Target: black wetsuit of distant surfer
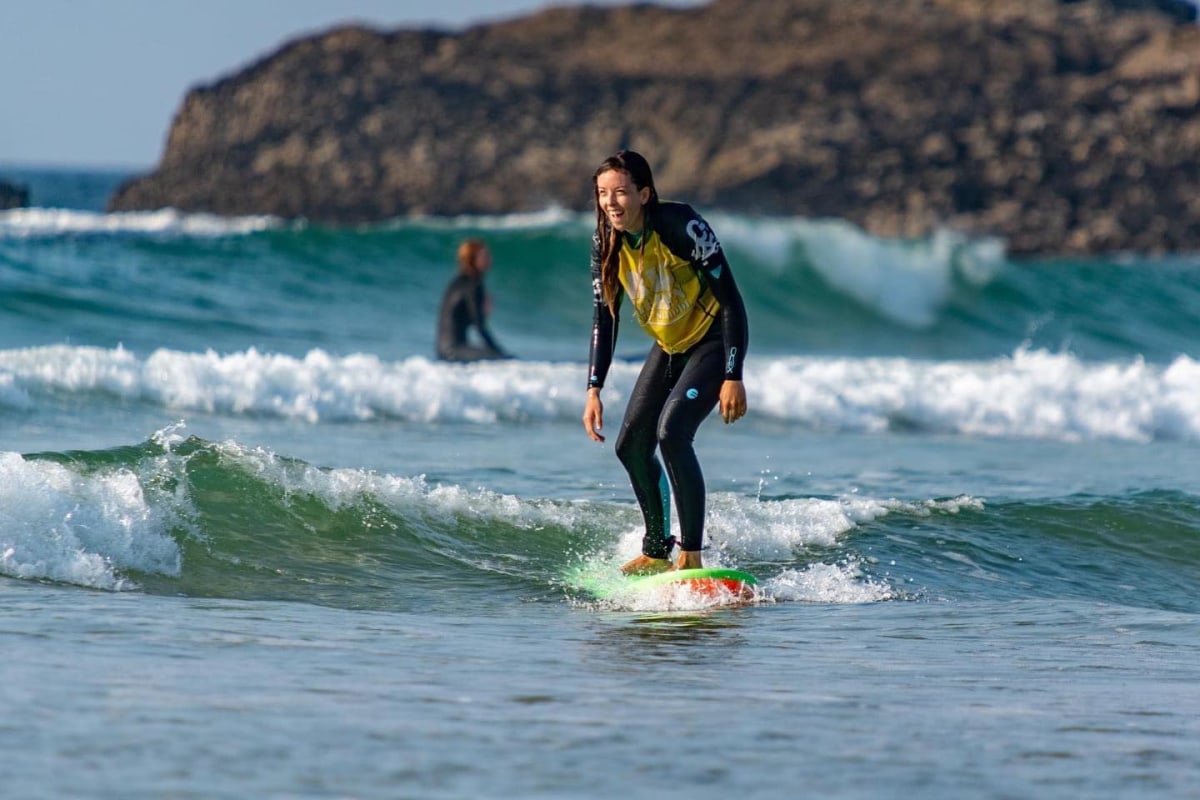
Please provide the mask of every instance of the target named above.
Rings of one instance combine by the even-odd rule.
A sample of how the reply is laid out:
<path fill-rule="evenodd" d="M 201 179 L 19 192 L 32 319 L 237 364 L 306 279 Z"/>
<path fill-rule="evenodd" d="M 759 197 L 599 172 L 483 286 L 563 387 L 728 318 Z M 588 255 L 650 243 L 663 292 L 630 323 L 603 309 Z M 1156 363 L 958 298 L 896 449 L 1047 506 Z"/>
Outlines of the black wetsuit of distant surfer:
<path fill-rule="evenodd" d="M 486 293 L 481 277 L 460 273 L 451 282 L 444 293 L 439 316 L 436 351 L 439 358 L 448 361 L 469 361 L 510 358 L 492 337 L 486 323 Z M 483 341 L 483 346 L 470 344 L 468 334 L 471 327 L 476 329 Z"/>
<path fill-rule="evenodd" d="M 656 559 L 668 558 L 674 542 L 670 536 L 668 484 L 675 493 L 683 551 L 702 550 L 706 484 L 692 445 L 696 430 L 717 404 L 724 380 L 740 380 L 749 335 L 744 305 L 721 246 L 711 228 L 689 205 L 661 201 L 647 217 L 643 235 L 621 234 L 620 291 L 615 306 L 618 312 L 622 299 L 630 299 L 636 320 L 655 340 L 627 404 L 615 451 L 627 471 L 646 523 L 643 554 Z M 603 300 L 599 232 L 593 238 L 591 265 L 594 297 L 594 315 L 588 387 L 602 388 L 611 364 L 619 320 Z M 656 445 L 666 466 L 666 480 L 655 453 Z"/>

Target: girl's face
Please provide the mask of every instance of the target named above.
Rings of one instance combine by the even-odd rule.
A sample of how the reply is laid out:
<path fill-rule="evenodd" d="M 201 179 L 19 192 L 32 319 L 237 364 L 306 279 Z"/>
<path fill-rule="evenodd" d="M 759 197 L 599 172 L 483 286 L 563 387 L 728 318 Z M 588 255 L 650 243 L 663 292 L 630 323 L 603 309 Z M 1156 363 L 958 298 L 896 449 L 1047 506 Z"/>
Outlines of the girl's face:
<path fill-rule="evenodd" d="M 606 214 L 614 229 L 624 232 L 637 232 L 642 230 L 644 218 L 644 208 L 650 197 L 650 188 L 646 187 L 639 190 L 628 173 L 618 169 L 611 169 L 599 175 L 596 180 L 597 203 L 600 209 Z"/>

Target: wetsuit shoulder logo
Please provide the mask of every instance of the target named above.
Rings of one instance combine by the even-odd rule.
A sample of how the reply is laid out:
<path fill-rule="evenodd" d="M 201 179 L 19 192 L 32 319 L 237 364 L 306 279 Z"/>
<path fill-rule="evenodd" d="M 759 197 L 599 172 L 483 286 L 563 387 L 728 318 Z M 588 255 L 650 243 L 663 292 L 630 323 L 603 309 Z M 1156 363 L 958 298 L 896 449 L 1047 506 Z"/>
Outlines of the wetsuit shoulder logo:
<path fill-rule="evenodd" d="M 689 388 L 686 392 L 686 397 L 691 400 L 697 399 L 699 395 L 698 389 L 694 388 Z"/>
<path fill-rule="evenodd" d="M 720 244 L 714 232 L 702 219 L 693 219 L 686 225 L 686 231 L 693 242 L 693 260 L 700 262 L 706 261 L 720 250 Z"/>

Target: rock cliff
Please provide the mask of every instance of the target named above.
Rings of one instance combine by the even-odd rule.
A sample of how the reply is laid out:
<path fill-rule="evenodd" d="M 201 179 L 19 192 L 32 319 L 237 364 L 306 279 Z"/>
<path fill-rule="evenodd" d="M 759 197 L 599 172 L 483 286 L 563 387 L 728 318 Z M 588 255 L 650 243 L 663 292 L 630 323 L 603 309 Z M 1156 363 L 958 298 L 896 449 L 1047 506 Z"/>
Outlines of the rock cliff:
<path fill-rule="evenodd" d="M 333 223 L 354 223 L 412 214 L 504 213 L 559 205 L 583 210 L 591 204 L 591 172 L 599 161 L 620 147 L 633 147 L 650 158 L 661 195 L 739 212 L 845 218 L 883 236 L 920 236 L 939 226 L 1004 237 L 1014 253 L 1200 250 L 1200 27 L 1186 22 L 1192 7 L 1170 0 L 871 0 L 718 0 L 697 9 L 569 7 L 457 32 L 345 28 L 296 41 L 229 78 L 189 92 L 177 114 L 158 169 L 119 188 L 112 209 L 174 207 L 228 214 L 267 213 Z"/>

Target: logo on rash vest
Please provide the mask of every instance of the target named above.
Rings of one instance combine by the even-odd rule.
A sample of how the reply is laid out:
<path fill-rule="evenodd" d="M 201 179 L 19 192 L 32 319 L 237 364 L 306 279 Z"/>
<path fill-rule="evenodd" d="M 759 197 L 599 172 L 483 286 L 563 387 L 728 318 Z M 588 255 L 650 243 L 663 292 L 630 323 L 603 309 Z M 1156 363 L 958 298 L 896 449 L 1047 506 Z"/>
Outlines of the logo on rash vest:
<path fill-rule="evenodd" d="M 714 232 L 703 220 L 693 219 L 687 224 L 686 231 L 694 243 L 693 256 L 693 261 L 704 262 L 720 250 L 720 244 Z"/>
<path fill-rule="evenodd" d="M 632 270 L 628 275 L 630 295 L 634 302 L 634 310 L 640 321 L 653 326 L 666 326 L 686 316 L 690 308 L 686 294 L 673 278 L 668 265 L 658 263 L 653 265 L 645 264 L 644 275 Z"/>
<path fill-rule="evenodd" d="M 693 388 L 689 388 L 686 392 L 686 397 L 692 400 L 696 399 L 699 395 L 698 389 Z"/>

